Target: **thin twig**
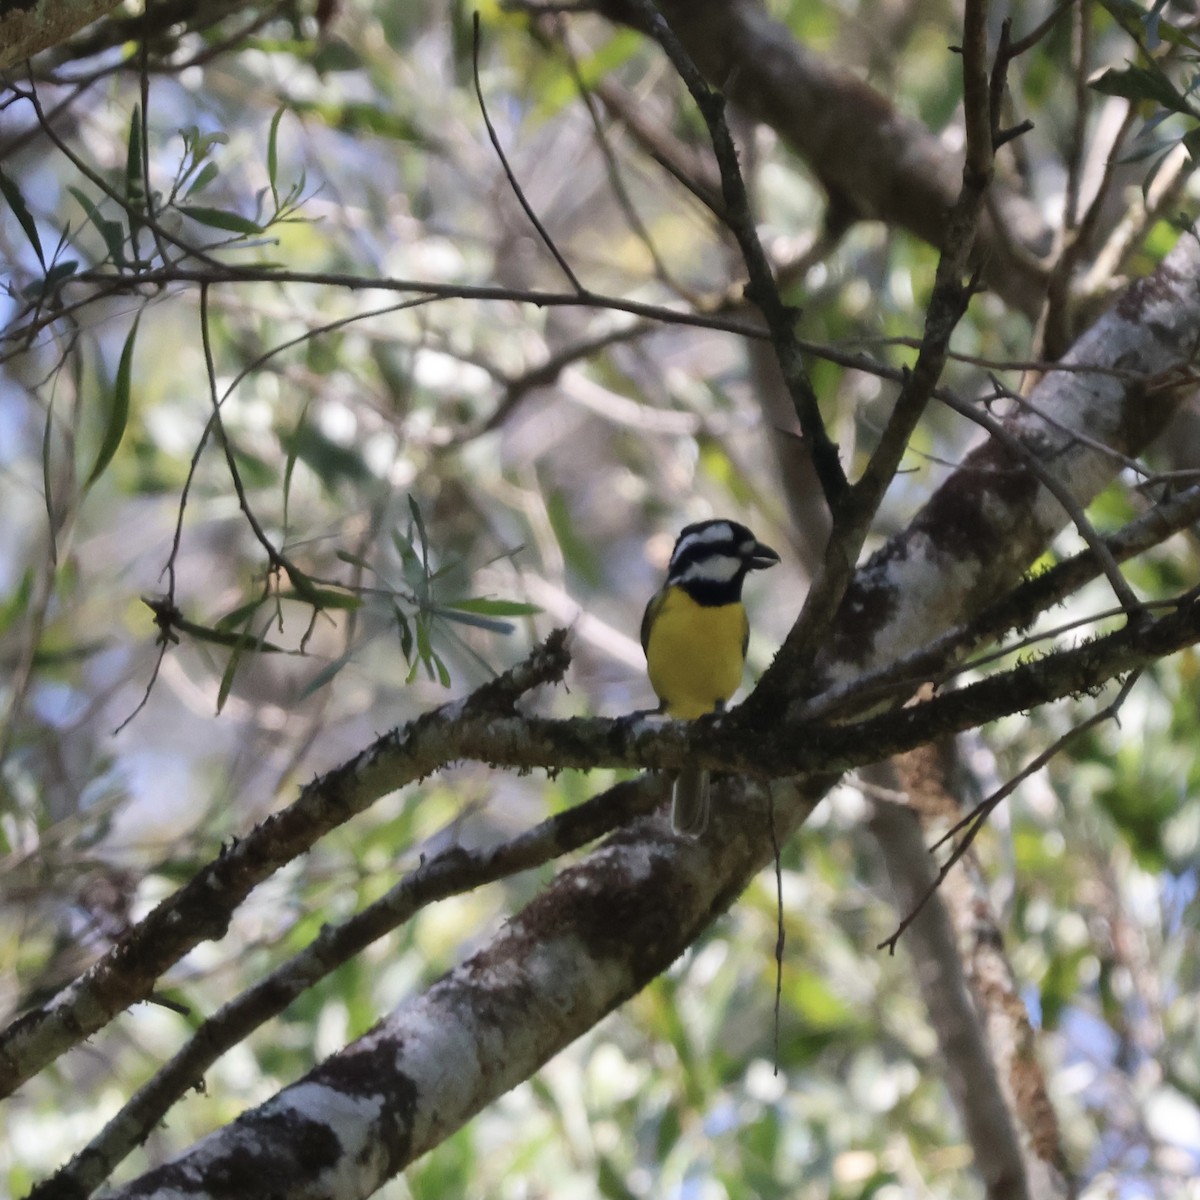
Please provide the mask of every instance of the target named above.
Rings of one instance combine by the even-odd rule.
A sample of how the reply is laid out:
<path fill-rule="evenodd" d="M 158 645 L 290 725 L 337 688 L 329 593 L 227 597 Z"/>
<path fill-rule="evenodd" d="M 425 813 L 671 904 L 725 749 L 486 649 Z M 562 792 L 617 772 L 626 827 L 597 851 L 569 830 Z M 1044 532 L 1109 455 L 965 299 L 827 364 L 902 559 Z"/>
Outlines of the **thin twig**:
<path fill-rule="evenodd" d="M 1067 172 L 1064 200 L 1064 225 L 1068 233 L 1079 229 L 1087 129 L 1094 95 L 1088 84 L 1091 66 L 1092 27 L 1091 5 L 1081 4 L 1073 13 L 1071 48 L 1071 65 L 1074 87 L 1072 126 L 1065 156 Z M 1077 252 L 1068 255 L 1068 259 L 1073 262 Z M 1077 239 L 1077 244 L 1082 245 L 1082 239 Z"/>
<path fill-rule="evenodd" d="M 929 849 L 933 852 L 965 828 L 966 833 L 954 847 L 952 853 L 939 870 L 933 882 L 889 937 L 877 945 L 877 949 L 888 949 L 893 956 L 899 940 L 916 919 L 950 872 L 966 853 L 996 807 L 1026 779 L 1041 769 L 1070 743 L 1087 731 L 1110 718 L 1116 720 L 1121 706 L 1140 676 L 1142 670 L 1136 669 L 1123 681 L 1117 695 L 1112 702 L 1058 739 L 1005 784 L 979 804 Z"/>
<path fill-rule="evenodd" d="M 510 165 L 487 109 L 479 72 L 479 63 L 481 40 L 480 14 L 476 10 L 473 15 L 473 39 L 472 62 L 474 86 L 480 109 L 489 138 L 516 198 L 539 236 L 578 295 L 586 294 L 586 290 L 563 255 L 558 249 L 546 228 L 527 199 Z"/>
<path fill-rule="evenodd" d="M 774 951 L 776 974 L 773 1019 L 773 1044 L 774 1074 L 778 1077 L 780 1060 L 780 1035 L 783 967 L 785 946 L 785 931 L 781 850 L 776 821 L 774 789 L 768 786 L 768 827 L 773 856 L 777 907 L 776 918 L 777 924 Z"/>
<path fill-rule="evenodd" d="M 1008 48 L 1008 58 L 1009 62 L 1025 53 L 1045 37 L 1065 12 L 1076 4 L 1079 0 L 1061 0 L 1060 4 L 1050 12 L 1044 20 L 1025 36 L 1010 44 Z"/>
<path fill-rule="evenodd" d="M 653 264 L 656 278 L 675 294 L 684 295 L 683 289 L 673 279 L 654 242 L 649 230 L 638 212 L 626 185 L 615 153 L 604 128 L 595 99 L 580 69 L 578 59 L 569 41 L 565 24 L 560 15 L 554 18 L 557 33 L 564 52 L 569 74 L 589 116 L 595 136 L 595 142 L 604 161 L 607 175 L 618 206 L 624 213 L 630 228 L 646 250 Z"/>
<path fill-rule="evenodd" d="M 849 487 L 840 459 L 838 447 L 829 436 L 794 331 L 797 312 L 782 301 L 768 259 L 760 241 L 738 161 L 737 151 L 724 114 L 725 99 L 710 87 L 652 0 L 629 0 L 652 37 L 660 45 L 688 89 L 707 127 L 721 177 L 724 208 L 717 213 L 736 239 L 749 277 L 745 295 L 763 312 L 785 383 L 813 460 L 814 469 L 831 512 L 840 511 Z"/>
<path fill-rule="evenodd" d="M 200 309 L 200 328 L 211 401 L 213 407 L 212 420 L 217 431 L 240 507 L 256 539 L 266 551 L 271 571 L 283 570 L 291 583 L 302 594 L 308 587 L 307 578 L 269 538 L 253 511 L 245 490 L 231 440 L 226 432 L 221 414 L 221 399 L 217 392 L 216 368 L 211 341 L 208 311 L 209 285 L 202 284 L 199 291 Z"/>
<path fill-rule="evenodd" d="M 950 404 L 954 409 L 983 427 L 1030 470 L 1038 481 L 1055 497 L 1093 553 L 1120 604 L 1132 617 L 1142 609 L 1142 604 L 1121 572 L 1118 565 L 1067 484 L 1041 462 L 1033 451 L 1001 422 L 979 409 L 971 406 Z M 996 379 L 992 380 L 998 397 L 1010 394 Z"/>

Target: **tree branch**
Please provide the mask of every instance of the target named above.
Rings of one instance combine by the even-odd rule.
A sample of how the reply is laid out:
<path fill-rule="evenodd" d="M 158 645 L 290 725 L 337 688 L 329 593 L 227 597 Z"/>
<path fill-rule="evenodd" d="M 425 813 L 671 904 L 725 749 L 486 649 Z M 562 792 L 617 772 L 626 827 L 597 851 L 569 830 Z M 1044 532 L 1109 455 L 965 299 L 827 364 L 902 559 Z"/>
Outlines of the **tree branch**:
<path fill-rule="evenodd" d="M 734 235 L 748 273 L 747 298 L 760 309 L 767 324 L 777 360 L 812 457 L 814 468 L 831 512 L 836 514 L 842 506 L 848 486 L 837 448 L 828 435 L 794 330 L 797 313 L 783 302 L 758 234 L 739 166 L 736 148 L 724 115 L 725 101 L 719 93 L 712 91 L 671 27 L 651 0 L 628 0 L 649 32 L 661 46 L 689 90 L 707 126 L 721 176 L 724 209 L 718 214 Z"/>
<path fill-rule="evenodd" d="M 1114 304 L 1065 356 L 1064 369 L 1048 372 L 1031 396 L 1032 405 L 1009 415 L 1002 424 L 1022 448 L 1021 454 L 993 439 L 976 447 L 903 532 L 870 558 L 851 583 L 816 670 L 807 670 L 788 639 L 748 703 L 759 720 L 793 706 L 798 712 L 806 699 L 921 648 L 931 627 L 940 633 L 963 623 L 1015 583 L 1068 519 L 1059 499 L 1031 472 L 1025 459 L 1031 453 L 1053 472 L 1077 505 L 1084 506 L 1113 478 L 1114 462 L 1098 441 L 1123 454 L 1135 454 L 1163 429 L 1184 398 L 1178 390 L 1154 386 L 1191 363 L 1200 335 L 1200 240 L 1186 234 L 1152 274 L 1127 286 Z M 928 590 L 910 586 L 925 571 L 933 571 L 940 584 Z"/>
<path fill-rule="evenodd" d="M 469 698 L 437 708 L 402 730 L 395 730 L 340 767 L 309 783 L 291 805 L 263 821 L 246 837 L 230 844 L 220 855 L 134 927 L 116 946 L 47 1004 L 21 1017 L 0 1034 L 0 1096 L 6 1096 L 68 1049 L 101 1028 L 118 1013 L 150 994 L 158 977 L 198 944 L 224 936 L 230 917 L 254 887 L 380 797 L 434 771 L 456 755 L 442 740 L 446 730 L 467 715 L 510 711 L 518 698 L 539 685 L 561 680 L 569 662 L 564 632 L 556 631 L 522 663 L 482 687 Z M 405 744 L 409 749 L 397 758 L 394 751 Z"/>
<path fill-rule="evenodd" d="M 759 0 L 659 0 L 659 7 L 688 54 L 708 80 L 745 114 L 771 127 L 802 158 L 831 194 L 851 206 L 858 219 L 879 219 L 908 230 L 935 247 L 944 245 L 946 214 L 953 205 L 961 184 L 961 164 L 924 125 L 900 113 L 888 98 L 799 43 L 787 26 L 769 16 Z M 1051 234 L 1035 207 L 1019 194 L 1000 186 L 991 197 L 999 219 L 983 214 L 975 248 L 985 281 L 1030 317 L 1038 312 L 1044 292 L 1045 273 L 1037 260 L 1050 250 Z M 645 28 L 630 0 L 602 0 L 599 10 L 612 20 Z"/>
<path fill-rule="evenodd" d="M 32 1190 L 27 1200 L 53 1200 L 90 1195 L 134 1148 L 142 1143 L 184 1092 L 201 1084 L 206 1068 L 318 982 L 373 942 L 407 922 L 428 905 L 547 863 L 652 810 L 663 798 L 662 780 L 644 776 L 621 784 L 498 845 L 474 850 L 453 846 L 422 863 L 376 901 L 339 925 L 325 925 L 313 941 L 202 1023 L 185 1046 L 150 1079 L 73 1159 Z"/>

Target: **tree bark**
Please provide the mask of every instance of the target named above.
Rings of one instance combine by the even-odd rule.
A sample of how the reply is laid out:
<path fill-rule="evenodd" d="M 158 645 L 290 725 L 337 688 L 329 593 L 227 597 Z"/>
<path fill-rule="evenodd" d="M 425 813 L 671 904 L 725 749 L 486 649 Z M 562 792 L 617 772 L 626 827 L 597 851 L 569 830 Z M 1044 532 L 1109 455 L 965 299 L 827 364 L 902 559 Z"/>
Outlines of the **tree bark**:
<path fill-rule="evenodd" d="M 19 0 L 0 0 L 0 69 L 11 67 L 50 47 L 60 44 L 91 23 L 103 17 L 120 5 L 114 0 L 35 0 L 23 3 Z"/>

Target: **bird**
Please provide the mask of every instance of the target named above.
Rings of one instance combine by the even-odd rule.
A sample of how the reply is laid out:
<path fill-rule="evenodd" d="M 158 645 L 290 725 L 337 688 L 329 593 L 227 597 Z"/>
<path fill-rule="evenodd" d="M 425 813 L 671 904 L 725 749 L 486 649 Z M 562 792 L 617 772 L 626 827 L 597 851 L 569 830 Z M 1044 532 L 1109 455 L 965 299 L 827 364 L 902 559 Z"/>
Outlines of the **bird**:
<path fill-rule="evenodd" d="M 713 519 L 687 525 L 678 536 L 669 561 L 665 583 L 647 604 L 641 624 L 641 643 L 646 656 L 649 679 L 660 704 L 656 712 L 688 721 L 722 709 L 741 683 L 750 627 L 741 596 L 744 581 L 749 571 L 766 569 L 779 563 L 779 553 L 758 540 L 746 526 L 728 519 Z M 698 837 L 707 826 L 709 781 L 707 770 L 685 764 L 675 779 L 673 791 L 672 824 L 676 831 Z"/>

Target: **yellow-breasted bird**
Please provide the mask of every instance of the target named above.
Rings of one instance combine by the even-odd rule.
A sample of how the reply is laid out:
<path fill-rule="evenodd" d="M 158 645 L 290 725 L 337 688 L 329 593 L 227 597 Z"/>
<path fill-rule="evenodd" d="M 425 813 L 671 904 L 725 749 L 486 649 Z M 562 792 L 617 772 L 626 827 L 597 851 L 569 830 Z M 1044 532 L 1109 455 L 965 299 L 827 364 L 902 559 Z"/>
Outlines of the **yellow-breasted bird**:
<path fill-rule="evenodd" d="M 779 555 L 742 524 L 720 518 L 688 525 L 681 531 L 672 552 L 665 584 L 648 602 L 641 625 L 641 642 L 646 655 L 650 682 L 660 702 L 658 711 L 677 718 L 692 719 L 722 708 L 741 683 L 749 634 L 748 618 L 740 596 L 747 572 L 768 568 L 780 562 Z M 707 825 L 709 780 L 706 769 L 685 766 L 675 780 L 672 819 L 675 830 L 698 836 Z"/>

